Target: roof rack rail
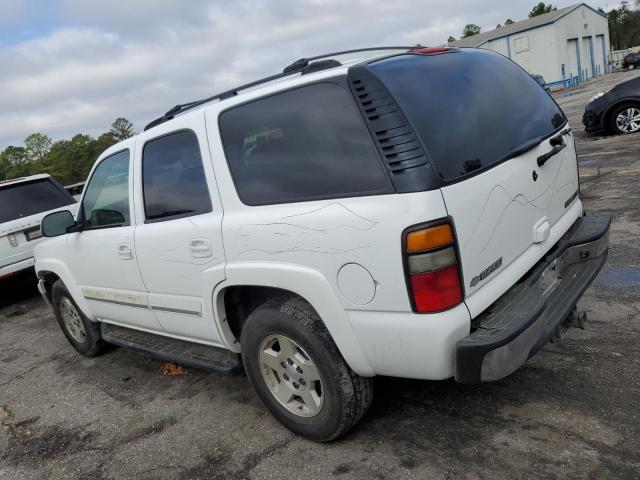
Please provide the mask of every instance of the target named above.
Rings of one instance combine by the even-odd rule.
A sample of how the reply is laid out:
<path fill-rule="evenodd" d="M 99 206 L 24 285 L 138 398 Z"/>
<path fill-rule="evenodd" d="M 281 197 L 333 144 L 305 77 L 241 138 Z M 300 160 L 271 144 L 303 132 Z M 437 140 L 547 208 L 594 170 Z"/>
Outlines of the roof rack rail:
<path fill-rule="evenodd" d="M 372 51 L 395 50 L 402 50 L 406 51 L 415 49 L 426 48 L 418 44 L 414 46 L 371 47 L 341 51 L 300 59 L 287 66 L 282 72 L 260 79 L 203 99 L 176 105 L 162 115 L 145 126 L 144 131 L 148 130 L 167 121 L 172 119 L 177 115 L 201 105 L 216 100 L 223 100 L 235 96 L 240 91 L 290 75 L 297 73 L 306 74 L 330 68 L 334 68 L 342 64 L 335 60 L 325 60 L 321 62 L 316 62 L 316 60 L 325 59 L 331 57 L 361 52 Z"/>
<path fill-rule="evenodd" d="M 283 70 L 283 73 L 294 72 L 309 65 L 311 61 L 317 60 L 325 58 L 362 52 L 372 51 L 395 50 L 403 50 L 403 51 L 426 48 L 418 43 L 416 46 L 394 46 L 370 47 L 355 49 L 341 51 L 324 54 L 311 57 L 298 59 Z"/>

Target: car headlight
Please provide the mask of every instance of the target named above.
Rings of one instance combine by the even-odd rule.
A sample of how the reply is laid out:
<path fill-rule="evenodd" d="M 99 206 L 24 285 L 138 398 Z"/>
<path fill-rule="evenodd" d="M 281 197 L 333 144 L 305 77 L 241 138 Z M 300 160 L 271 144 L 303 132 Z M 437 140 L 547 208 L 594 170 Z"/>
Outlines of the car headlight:
<path fill-rule="evenodd" d="M 591 102 L 598 99 L 602 97 L 611 91 L 614 87 L 611 87 L 606 90 L 597 92 L 595 95 L 593 95 L 589 101 L 590 102 Z"/>

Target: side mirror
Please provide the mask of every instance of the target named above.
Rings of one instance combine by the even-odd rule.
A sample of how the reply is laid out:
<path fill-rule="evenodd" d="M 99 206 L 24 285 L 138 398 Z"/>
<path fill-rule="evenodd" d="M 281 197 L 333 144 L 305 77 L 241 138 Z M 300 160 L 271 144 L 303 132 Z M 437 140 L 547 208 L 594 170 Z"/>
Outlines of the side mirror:
<path fill-rule="evenodd" d="M 74 218 L 70 211 L 66 210 L 62 210 L 50 214 L 44 217 L 41 223 L 41 230 L 44 237 L 56 237 L 67 233 L 68 229 L 76 225 Z"/>

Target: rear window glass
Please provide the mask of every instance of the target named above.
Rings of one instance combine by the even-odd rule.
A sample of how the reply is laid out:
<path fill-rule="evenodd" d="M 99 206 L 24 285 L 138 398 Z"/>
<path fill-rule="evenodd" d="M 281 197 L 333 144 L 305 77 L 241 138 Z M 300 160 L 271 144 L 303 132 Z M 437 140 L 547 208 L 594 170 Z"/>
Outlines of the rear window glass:
<path fill-rule="evenodd" d="M 335 83 L 321 83 L 300 88 L 254 101 L 225 112 L 220 116 L 220 126 L 226 155 L 240 199 L 247 205 L 260 205 L 389 192 L 391 187 L 369 133 L 350 93 Z"/>
<path fill-rule="evenodd" d="M 11 221 L 69 205 L 75 203 L 73 199 L 48 179 L 34 181 L 4 186 L 0 186 L 0 223 Z"/>
<path fill-rule="evenodd" d="M 499 54 L 484 50 L 471 49 L 438 55 L 400 55 L 373 63 L 369 67 L 382 81 L 399 104 L 426 148 L 430 158 L 442 181 L 450 183 L 489 168 L 513 156 L 519 150 L 552 134 L 566 123 L 566 118 L 558 106 L 531 76 L 517 65 Z"/>

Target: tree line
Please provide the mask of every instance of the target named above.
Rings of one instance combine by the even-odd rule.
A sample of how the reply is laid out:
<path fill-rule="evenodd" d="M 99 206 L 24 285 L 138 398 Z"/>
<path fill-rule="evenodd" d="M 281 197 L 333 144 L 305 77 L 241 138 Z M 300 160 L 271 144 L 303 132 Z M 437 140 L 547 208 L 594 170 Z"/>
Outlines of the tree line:
<path fill-rule="evenodd" d="M 44 133 L 34 133 L 28 136 L 20 146 L 7 146 L 0 154 L 0 180 L 8 179 L 43 173 L 49 174 L 65 185 L 84 181 L 98 156 L 106 149 L 118 142 L 136 134 L 133 124 L 125 118 L 117 118 L 112 124 L 110 130 L 95 138 L 85 134 L 76 134 L 70 139 L 54 141 Z"/>
<path fill-rule="evenodd" d="M 630 9 L 628 1 L 622 1 L 619 8 L 610 10 L 607 14 L 609 27 L 610 42 L 614 50 L 621 50 L 633 47 L 640 46 L 640 10 L 636 9 Z M 640 0 L 635 3 L 640 6 Z M 603 13 L 602 9 L 598 9 Z"/>
<path fill-rule="evenodd" d="M 628 2 L 623 0 L 618 8 L 605 12 L 601 7 L 597 10 L 608 17 L 610 40 L 612 49 L 617 50 L 625 49 L 640 45 L 640 10 L 630 8 Z M 540 2 L 533 7 L 528 16 L 530 18 L 557 10 L 554 5 Z M 466 24 L 460 38 L 466 38 L 481 33 L 481 27 L 474 24 Z M 505 26 L 515 22 L 511 19 L 507 19 L 504 23 Z M 457 39 L 450 35 L 447 42 L 453 42 Z M 635 0 L 636 5 L 640 5 L 640 0 Z M 498 24 L 495 28 L 501 28 L 502 24 Z"/>

